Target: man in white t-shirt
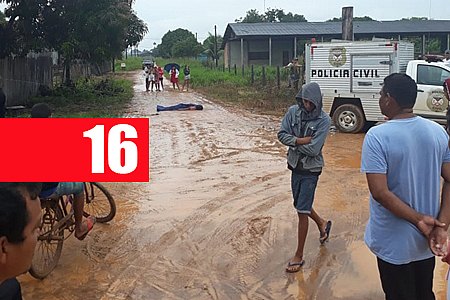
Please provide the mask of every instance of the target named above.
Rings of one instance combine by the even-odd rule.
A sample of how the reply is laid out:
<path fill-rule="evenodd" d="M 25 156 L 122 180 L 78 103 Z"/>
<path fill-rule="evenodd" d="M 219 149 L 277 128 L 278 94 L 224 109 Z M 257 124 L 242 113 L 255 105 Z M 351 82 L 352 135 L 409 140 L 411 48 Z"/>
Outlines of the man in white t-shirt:
<path fill-rule="evenodd" d="M 388 119 L 387 123 L 371 128 L 367 133 L 363 143 L 361 169 L 366 174 L 370 195 L 370 215 L 364 238 L 370 250 L 376 255 L 382 286 L 387 299 L 430 300 L 436 299 L 432 290 L 435 255 L 443 256 L 446 254 L 447 230 L 450 223 L 450 151 L 448 145 L 449 138 L 441 125 L 413 114 L 413 109 L 417 94 L 417 85 L 410 77 L 404 74 L 394 73 L 385 78 L 380 94 L 379 104 L 381 111 Z M 440 200 L 440 184 L 441 176 L 444 180 L 442 191 L 442 200 Z"/>
<path fill-rule="evenodd" d="M 147 93 L 149 91 L 150 83 L 150 70 L 147 65 L 144 68 L 143 76 L 145 77 L 145 81 L 146 89 Z"/>

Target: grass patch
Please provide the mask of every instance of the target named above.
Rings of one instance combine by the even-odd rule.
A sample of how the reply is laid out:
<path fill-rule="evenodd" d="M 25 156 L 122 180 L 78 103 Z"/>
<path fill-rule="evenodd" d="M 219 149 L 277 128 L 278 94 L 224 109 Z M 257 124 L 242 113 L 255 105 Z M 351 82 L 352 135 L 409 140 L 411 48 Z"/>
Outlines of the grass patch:
<path fill-rule="evenodd" d="M 36 103 L 45 102 L 52 108 L 53 116 L 58 117 L 76 117 L 95 118 L 102 117 L 106 118 L 113 117 L 120 117 L 123 113 L 125 105 L 133 98 L 133 82 L 129 80 L 121 78 L 118 76 L 103 76 L 89 79 L 81 79 L 77 81 L 73 87 L 62 86 L 51 90 L 44 96 L 33 97 L 29 103 L 30 108 Z M 26 111 L 28 117 L 31 109 Z"/>
<path fill-rule="evenodd" d="M 125 63 L 126 64 L 126 68 L 122 71 L 130 71 L 141 70 L 142 68 L 143 57 L 129 57 L 126 59 L 120 60 L 116 60 L 115 63 L 115 70 L 116 72 L 120 72 L 122 70 L 121 67 L 121 63 Z"/>

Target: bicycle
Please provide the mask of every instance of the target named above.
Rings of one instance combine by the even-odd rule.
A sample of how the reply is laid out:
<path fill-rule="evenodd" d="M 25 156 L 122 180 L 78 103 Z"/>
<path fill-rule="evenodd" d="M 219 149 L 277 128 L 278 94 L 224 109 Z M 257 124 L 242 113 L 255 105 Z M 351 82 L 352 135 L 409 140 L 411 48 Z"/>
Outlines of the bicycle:
<path fill-rule="evenodd" d="M 29 273 L 34 277 L 38 279 L 43 279 L 49 275 L 57 265 L 62 252 L 63 242 L 74 232 L 75 226 L 74 214 L 72 205 L 73 201 L 73 195 L 56 198 L 49 198 L 41 199 L 42 221 L 40 228 L 40 233 L 32 263 Z M 110 193 L 102 184 L 95 182 L 84 182 L 85 198 L 85 204 L 83 214 L 85 217 L 94 216 L 99 224 L 111 221 L 114 217 L 116 213 L 116 205 L 114 200 Z"/>

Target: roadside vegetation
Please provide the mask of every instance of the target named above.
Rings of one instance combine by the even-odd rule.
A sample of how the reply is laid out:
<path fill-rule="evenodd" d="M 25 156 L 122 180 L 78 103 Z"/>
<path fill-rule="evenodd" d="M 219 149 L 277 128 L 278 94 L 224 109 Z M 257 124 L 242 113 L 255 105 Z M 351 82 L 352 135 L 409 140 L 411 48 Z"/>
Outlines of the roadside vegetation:
<path fill-rule="evenodd" d="M 124 110 L 125 105 L 133 98 L 133 82 L 118 76 L 103 76 L 87 79 L 83 78 L 75 82 L 74 86 L 69 87 L 63 85 L 51 90 L 41 90 L 41 95 L 31 99 L 30 108 L 35 103 L 44 102 L 48 104 L 52 109 L 54 117 L 82 117 L 91 118 L 102 117 L 106 118 L 111 117 L 120 117 Z M 21 116 L 29 116 L 30 109 L 26 109 Z"/>
<path fill-rule="evenodd" d="M 115 68 L 116 72 L 125 71 L 132 71 L 141 70 L 142 66 L 143 58 L 141 57 L 132 56 L 125 59 L 125 58 L 121 60 L 116 60 L 114 66 L 115 64 Z M 124 70 L 120 67 L 122 63 L 125 63 L 125 68 Z"/>
<path fill-rule="evenodd" d="M 277 71 L 275 67 L 265 67 L 265 82 L 263 79 L 262 66 L 254 66 L 254 82 L 252 85 L 251 74 L 251 68 L 246 68 L 242 77 L 242 68 L 237 68 L 235 73 L 234 65 L 232 68 L 223 68 L 223 64 L 217 68 L 210 63 L 206 64 L 194 59 L 169 59 L 155 58 L 157 64 L 163 66 L 168 63 L 176 63 L 180 65 L 180 87 L 184 79 L 183 71 L 184 65 L 189 65 L 191 70 L 191 85 L 194 90 L 206 96 L 208 99 L 219 102 L 223 105 L 246 109 L 258 113 L 274 115 L 280 115 L 284 114 L 287 108 L 295 103 L 296 90 L 292 88 L 288 88 L 288 70 L 280 68 L 280 89 L 277 85 Z M 169 75 L 165 71 L 165 76 L 169 79 Z"/>

